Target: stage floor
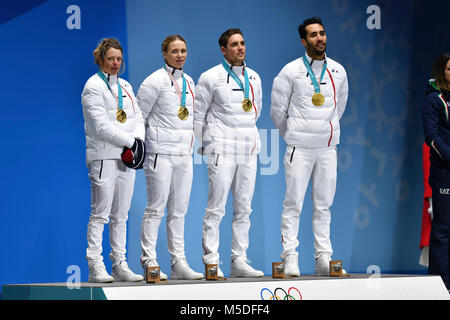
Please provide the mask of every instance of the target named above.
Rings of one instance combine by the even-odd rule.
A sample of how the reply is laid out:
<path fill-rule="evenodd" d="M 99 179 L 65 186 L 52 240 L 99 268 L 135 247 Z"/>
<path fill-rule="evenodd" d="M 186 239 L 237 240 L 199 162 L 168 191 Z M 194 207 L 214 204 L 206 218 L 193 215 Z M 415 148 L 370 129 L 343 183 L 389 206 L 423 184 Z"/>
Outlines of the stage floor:
<path fill-rule="evenodd" d="M 288 279 L 275 279 L 271 277 L 253 278 L 229 278 L 217 281 L 197 280 L 170 280 L 156 284 L 141 282 L 90 283 L 86 282 L 72 283 L 52 283 L 18 284 L 5 285 L 2 287 L 3 299 L 24 300 L 127 300 L 269 300 L 273 299 L 312 300 L 389 300 L 393 299 L 422 300 L 450 300 L 450 295 L 440 277 L 425 275 L 379 274 L 352 274 L 347 277 L 333 277 L 309 275 Z"/>

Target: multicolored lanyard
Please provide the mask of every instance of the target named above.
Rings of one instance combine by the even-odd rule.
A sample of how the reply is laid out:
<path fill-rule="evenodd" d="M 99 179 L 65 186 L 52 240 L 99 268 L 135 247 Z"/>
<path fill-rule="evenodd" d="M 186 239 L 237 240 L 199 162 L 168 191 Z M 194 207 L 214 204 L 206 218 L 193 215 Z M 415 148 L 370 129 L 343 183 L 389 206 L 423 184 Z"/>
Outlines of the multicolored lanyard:
<path fill-rule="evenodd" d="M 245 99 L 249 99 L 249 80 L 247 72 L 244 67 L 244 69 L 245 88 L 244 85 L 240 79 L 235 73 L 236 72 L 232 71 L 225 60 L 226 59 L 223 59 L 222 64 L 225 69 L 228 73 L 235 81 L 243 91 L 244 93 L 244 97 Z"/>
<path fill-rule="evenodd" d="M 118 97 L 115 97 L 115 95 L 113 93 L 109 83 L 106 77 L 102 71 L 98 71 L 97 74 L 106 84 L 111 93 L 116 99 L 118 102 L 118 108 L 119 110 L 123 110 L 123 101 L 122 90 L 119 82 L 119 78 L 117 76 L 118 90 Z"/>
<path fill-rule="evenodd" d="M 181 92 L 177 82 L 174 78 L 171 72 L 167 69 L 167 65 L 164 65 L 164 68 L 167 72 L 172 81 L 173 82 L 179 97 L 181 102 L 181 107 L 185 107 L 186 105 L 186 83 L 187 83 L 183 72 L 182 75 L 182 79 L 183 83 L 182 87 L 182 91 Z"/>
<path fill-rule="evenodd" d="M 320 92 L 320 83 L 321 83 L 325 73 L 327 67 L 327 63 L 325 59 L 324 64 L 325 65 L 323 65 L 320 77 L 320 81 L 318 82 L 312 69 L 310 64 L 307 59 L 306 56 L 303 56 L 303 60 L 304 64 L 308 71 L 310 75 L 312 83 L 313 83 L 315 90 L 316 94 Z"/>

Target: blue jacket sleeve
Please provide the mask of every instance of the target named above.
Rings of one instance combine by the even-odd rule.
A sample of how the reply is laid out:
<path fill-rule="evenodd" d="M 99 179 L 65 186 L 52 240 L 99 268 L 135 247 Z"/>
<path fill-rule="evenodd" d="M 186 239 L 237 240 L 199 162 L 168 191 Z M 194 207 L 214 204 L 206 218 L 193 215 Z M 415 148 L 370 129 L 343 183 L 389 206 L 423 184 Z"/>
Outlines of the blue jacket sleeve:
<path fill-rule="evenodd" d="M 426 145 L 430 146 L 431 152 L 435 152 L 442 160 L 448 164 L 450 164 L 450 148 L 445 139 L 441 136 L 442 132 L 440 129 L 441 123 L 441 119 L 442 109 L 445 107 L 443 101 L 441 101 L 439 97 L 435 95 L 428 95 L 426 98 L 422 107 L 422 113 L 424 130 L 424 134 Z"/>

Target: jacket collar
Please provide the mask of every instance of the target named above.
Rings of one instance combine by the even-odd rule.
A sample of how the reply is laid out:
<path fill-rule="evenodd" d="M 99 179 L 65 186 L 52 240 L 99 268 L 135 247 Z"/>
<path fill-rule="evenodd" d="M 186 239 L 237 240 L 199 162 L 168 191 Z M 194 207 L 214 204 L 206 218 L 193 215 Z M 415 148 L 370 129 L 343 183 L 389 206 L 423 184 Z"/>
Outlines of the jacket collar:
<path fill-rule="evenodd" d="M 305 55 L 307 59 L 311 66 L 312 66 L 313 62 L 316 61 L 321 62 L 319 63 L 314 64 L 317 66 L 317 65 L 322 66 L 327 60 L 327 56 L 325 52 L 324 59 L 322 60 L 315 60 L 310 57 L 305 50 Z"/>
<path fill-rule="evenodd" d="M 427 94 L 433 92 L 433 91 L 438 93 L 442 94 L 445 100 L 448 101 L 450 100 L 450 91 L 443 89 L 439 89 L 436 83 L 435 79 L 430 79 L 428 85 L 426 92 Z"/>
<path fill-rule="evenodd" d="M 244 60 L 243 65 L 239 66 L 231 65 L 225 58 L 224 60 L 226 64 L 227 62 L 227 64 L 234 73 L 239 76 L 243 74 L 244 68 L 245 70 L 246 64 Z"/>
<path fill-rule="evenodd" d="M 166 70 L 172 74 L 175 80 L 176 79 L 181 78 L 183 74 L 183 69 L 177 69 L 170 66 L 166 63 L 165 64 Z"/>
<path fill-rule="evenodd" d="M 101 72 L 103 73 L 111 86 L 114 85 L 116 85 L 118 81 L 117 82 L 118 76 L 119 75 L 112 75 L 108 73 L 107 73 L 102 70 Z"/>

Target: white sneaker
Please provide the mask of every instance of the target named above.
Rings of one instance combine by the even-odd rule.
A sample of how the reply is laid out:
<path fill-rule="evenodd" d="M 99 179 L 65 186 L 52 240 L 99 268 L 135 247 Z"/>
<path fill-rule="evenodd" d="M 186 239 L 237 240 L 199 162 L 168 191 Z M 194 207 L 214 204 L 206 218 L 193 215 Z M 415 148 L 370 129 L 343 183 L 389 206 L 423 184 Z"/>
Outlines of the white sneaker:
<path fill-rule="evenodd" d="M 323 255 L 316 259 L 315 274 L 318 275 L 328 276 L 329 274 L 329 262 L 331 261 L 331 257 L 326 255 Z M 343 269 L 342 268 L 342 273 L 343 275 L 347 274 L 345 270 Z"/>
<path fill-rule="evenodd" d="M 203 278 L 203 274 L 197 272 L 192 269 L 191 269 L 189 265 L 185 259 L 181 259 L 177 260 L 172 264 L 171 279 L 176 280 L 196 280 L 201 279 Z"/>
<path fill-rule="evenodd" d="M 114 278 L 107 273 L 105 266 L 103 263 L 98 263 L 89 267 L 89 273 L 88 282 L 95 283 L 109 283 L 114 282 Z"/>
<path fill-rule="evenodd" d="M 248 264 L 250 261 L 243 258 L 238 258 L 234 260 L 233 260 L 231 264 L 230 271 L 230 277 L 234 277 L 251 278 L 263 277 L 264 275 L 263 271 L 256 270 L 253 268 Z"/>
<path fill-rule="evenodd" d="M 144 273 L 144 279 L 146 276 L 146 268 L 149 267 L 159 267 L 159 265 L 156 260 L 149 260 L 143 265 Z M 167 275 L 165 273 L 164 274 L 160 268 L 160 280 L 167 280 Z"/>
<path fill-rule="evenodd" d="M 130 270 L 126 261 L 121 261 L 118 265 L 114 266 L 111 275 L 114 279 L 116 281 L 131 282 L 135 282 L 144 280 L 144 278 L 142 275 L 136 274 L 131 270 Z"/>
<path fill-rule="evenodd" d="M 300 270 L 298 264 L 298 258 L 295 256 L 290 255 L 285 258 L 283 262 L 285 267 L 284 270 L 285 276 L 301 277 L 300 276 Z"/>

